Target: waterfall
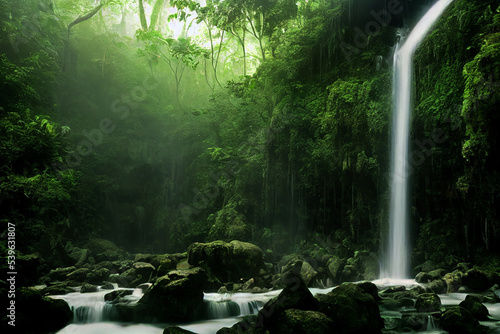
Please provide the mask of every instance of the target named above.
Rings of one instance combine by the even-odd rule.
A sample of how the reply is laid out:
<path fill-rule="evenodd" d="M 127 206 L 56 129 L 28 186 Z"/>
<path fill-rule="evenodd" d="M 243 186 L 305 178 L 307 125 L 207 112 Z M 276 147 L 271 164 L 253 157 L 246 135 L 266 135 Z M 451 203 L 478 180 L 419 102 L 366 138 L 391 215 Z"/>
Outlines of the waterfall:
<path fill-rule="evenodd" d="M 422 18 L 411 32 L 402 46 L 398 45 L 394 54 L 394 66 L 393 89 L 394 113 L 392 131 L 391 174 L 391 183 L 389 225 L 388 255 L 382 273 L 385 277 L 398 278 L 407 278 L 409 274 L 409 256 L 410 250 L 408 246 L 409 206 L 408 179 L 412 169 L 409 158 L 409 132 L 411 113 L 412 67 L 412 59 L 414 52 L 431 28 L 434 23 L 453 0 L 439 0 Z"/>

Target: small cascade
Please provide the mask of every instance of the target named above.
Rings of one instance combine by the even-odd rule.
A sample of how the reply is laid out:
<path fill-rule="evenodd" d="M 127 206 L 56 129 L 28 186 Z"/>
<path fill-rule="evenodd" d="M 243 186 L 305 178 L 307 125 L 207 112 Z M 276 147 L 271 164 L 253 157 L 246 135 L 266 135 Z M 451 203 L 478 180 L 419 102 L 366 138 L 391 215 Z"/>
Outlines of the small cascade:
<path fill-rule="evenodd" d="M 116 319 L 116 312 L 112 304 L 106 302 L 104 296 L 112 290 L 100 290 L 92 293 L 83 293 L 77 292 L 66 294 L 67 295 L 52 296 L 52 298 L 65 300 L 73 312 L 73 323 L 93 323 Z M 136 302 L 142 295 L 142 291 L 139 289 L 135 289 L 132 295 L 126 296 L 123 299 L 128 299 L 131 303 Z"/>
<path fill-rule="evenodd" d="M 438 329 L 435 323 L 434 317 L 432 315 L 428 315 L 427 324 L 427 331 L 434 331 Z"/>
<path fill-rule="evenodd" d="M 226 294 L 206 293 L 204 297 L 206 313 L 208 319 L 220 319 L 246 315 L 257 314 L 260 308 L 264 305 L 264 301 L 256 300 L 251 299 L 254 295 L 246 293 Z"/>

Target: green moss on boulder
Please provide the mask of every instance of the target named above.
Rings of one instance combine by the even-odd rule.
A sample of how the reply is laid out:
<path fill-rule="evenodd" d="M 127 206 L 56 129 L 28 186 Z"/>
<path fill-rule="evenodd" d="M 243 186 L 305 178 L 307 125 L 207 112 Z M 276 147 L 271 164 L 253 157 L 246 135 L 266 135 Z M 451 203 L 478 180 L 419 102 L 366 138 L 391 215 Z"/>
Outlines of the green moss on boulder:
<path fill-rule="evenodd" d="M 331 291 L 330 293 L 323 295 L 317 295 L 319 306 L 318 310 L 328 316 L 332 319 L 337 333 L 379 334 L 384 326 L 377 303 L 371 295 L 355 284 L 351 283 L 344 283 Z"/>

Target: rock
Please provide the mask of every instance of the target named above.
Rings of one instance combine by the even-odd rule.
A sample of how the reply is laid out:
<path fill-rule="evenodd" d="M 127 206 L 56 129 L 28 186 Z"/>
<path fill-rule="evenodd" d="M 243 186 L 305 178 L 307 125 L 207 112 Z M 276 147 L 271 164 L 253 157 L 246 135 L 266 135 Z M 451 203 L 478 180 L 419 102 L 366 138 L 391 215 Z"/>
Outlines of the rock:
<path fill-rule="evenodd" d="M 73 271 L 67 275 L 67 279 L 72 280 L 78 282 L 84 282 L 86 281 L 87 275 L 90 271 L 90 269 L 88 268 L 80 268 Z"/>
<path fill-rule="evenodd" d="M 477 291 L 485 291 L 493 285 L 488 278 L 487 274 L 481 271 L 474 269 L 470 269 L 472 270 L 467 271 L 464 277 L 462 278 L 463 284 L 472 290 Z"/>
<path fill-rule="evenodd" d="M 84 283 L 81 288 L 80 292 L 82 293 L 86 293 L 97 292 L 98 288 L 96 285 L 93 285 L 88 283 Z"/>
<path fill-rule="evenodd" d="M 404 328 L 409 328 L 415 331 L 422 331 L 426 330 L 427 326 L 428 315 L 424 314 L 405 314 L 404 316 L 403 314 L 401 326 Z"/>
<path fill-rule="evenodd" d="M 25 288 L 18 288 L 16 292 L 16 302 L 15 321 L 17 333 L 43 333 L 56 332 L 72 321 L 73 315 L 67 303 L 63 300 L 44 297 L 37 291 Z"/>
<path fill-rule="evenodd" d="M 87 244 L 86 249 L 87 247 L 97 262 L 106 261 L 116 261 L 123 260 L 128 257 L 127 252 L 117 246 L 112 242 L 108 240 L 102 239 L 91 239 Z"/>
<path fill-rule="evenodd" d="M 317 295 L 319 306 L 318 310 L 330 317 L 333 321 L 335 328 L 335 333 L 361 333 L 370 334 L 381 333 L 384 323 L 380 315 L 380 311 L 376 302 L 371 295 L 367 293 L 357 285 L 350 283 L 344 283 L 339 286 L 326 295 Z"/>
<path fill-rule="evenodd" d="M 182 334 L 193 333 L 193 334 L 195 333 L 177 326 L 172 326 L 164 329 L 163 334 Z"/>
<path fill-rule="evenodd" d="M 155 263 L 153 265 L 153 263 L 151 264 L 157 268 L 157 273 L 158 277 L 166 275 L 169 271 L 176 269 L 177 265 L 176 261 L 170 258 L 166 257 L 165 257 L 160 260 L 156 259 Z"/>
<path fill-rule="evenodd" d="M 446 311 L 443 315 L 440 320 L 440 326 L 451 334 L 486 334 L 488 329 L 478 324 L 479 323 L 469 311 L 462 307 L 458 306 L 450 309 Z"/>
<path fill-rule="evenodd" d="M 265 329 L 275 330 L 279 324 L 280 317 L 286 310 L 293 309 L 308 311 L 316 311 L 318 308 L 318 301 L 313 296 L 305 284 L 300 277 L 300 260 L 295 268 L 294 276 L 290 274 L 286 282 L 286 286 L 283 290 L 277 297 L 272 299 L 265 304 L 258 314 L 259 319 L 258 323 L 263 325 Z"/>
<path fill-rule="evenodd" d="M 104 295 L 104 300 L 113 304 L 120 302 L 124 302 L 123 298 L 126 296 L 131 295 L 133 294 L 133 290 L 115 290 L 111 292 Z"/>
<path fill-rule="evenodd" d="M 379 277 L 379 267 L 380 267 L 377 255 L 375 253 L 366 251 L 357 251 L 354 256 L 355 262 L 355 266 L 360 274 L 361 280 L 366 280 L 370 281 L 375 279 Z"/>
<path fill-rule="evenodd" d="M 442 294 L 446 293 L 447 287 L 447 286 L 446 282 L 442 279 L 438 279 L 431 282 L 426 285 L 428 291 L 438 294 Z"/>
<path fill-rule="evenodd" d="M 426 313 L 440 311 L 441 303 L 441 301 L 438 295 L 434 293 L 425 293 L 420 295 L 417 299 L 415 303 L 415 307 L 418 312 L 424 312 Z"/>
<path fill-rule="evenodd" d="M 117 278 L 113 278 L 113 281 L 118 281 L 115 283 L 119 283 L 122 286 L 133 288 L 136 288 L 139 284 L 150 282 L 152 277 L 155 270 L 154 266 L 149 263 L 141 262 L 137 262 L 133 264 L 132 263 L 132 267 L 124 272 Z"/>
<path fill-rule="evenodd" d="M 487 308 L 481 303 L 479 298 L 476 297 L 471 295 L 467 295 L 465 300 L 460 303 L 459 306 L 464 308 L 468 310 L 476 319 L 481 321 L 486 320 L 488 320 L 489 312 Z"/>
<path fill-rule="evenodd" d="M 309 334 L 326 334 L 335 332 L 335 327 L 332 319 L 320 312 L 314 311 L 307 311 L 295 309 L 290 309 L 283 312 L 278 319 L 276 330 L 277 333 L 286 333 Z"/>
<path fill-rule="evenodd" d="M 463 273 L 457 270 L 453 271 L 455 272 L 445 274 L 443 278 L 447 286 L 447 293 L 449 293 L 458 292 L 458 291 L 462 285 L 462 281 Z"/>
<path fill-rule="evenodd" d="M 87 276 L 86 281 L 92 284 L 101 285 L 109 278 L 110 274 L 110 270 L 106 268 L 99 268 L 101 269 L 94 270 L 88 273 Z"/>
<path fill-rule="evenodd" d="M 347 282 L 359 281 L 361 278 L 360 274 L 357 270 L 354 265 L 349 265 L 349 264 L 345 266 L 344 267 L 341 274 L 342 281 Z"/>
<path fill-rule="evenodd" d="M 188 263 L 195 266 L 201 265 L 211 276 L 213 276 L 221 282 L 239 281 L 241 279 L 247 280 L 258 275 L 260 269 L 265 268 L 262 250 L 258 247 L 249 243 L 234 240 L 229 243 L 222 241 L 216 241 L 208 243 L 195 243 L 189 246 L 188 251 Z"/>
<path fill-rule="evenodd" d="M 175 321 L 187 321 L 195 319 L 201 310 L 203 303 L 203 290 L 207 282 L 207 276 L 204 270 L 200 267 L 191 269 L 171 271 L 168 275 L 158 278 L 151 287 L 147 290 L 142 298 L 138 302 L 142 307 L 141 311 L 146 312 L 143 314 L 149 318 L 145 320 L 162 322 Z"/>
<path fill-rule="evenodd" d="M 424 284 L 429 282 L 432 281 L 431 277 L 425 272 L 419 272 L 415 277 L 415 281 L 418 283 L 424 283 Z"/>
<path fill-rule="evenodd" d="M 76 267 L 72 266 L 71 267 L 59 268 L 50 271 L 48 275 L 49 279 L 52 281 L 64 281 L 67 279 L 67 275 L 76 270 Z"/>
<path fill-rule="evenodd" d="M 108 290 L 114 290 L 115 288 L 115 287 L 112 283 L 108 282 L 105 282 L 101 287 L 101 289 Z"/>
<path fill-rule="evenodd" d="M 381 299 L 378 293 L 378 288 L 374 283 L 370 282 L 362 282 L 357 284 L 363 291 L 369 294 L 373 297 L 375 301 L 377 301 L 381 300 Z"/>
<path fill-rule="evenodd" d="M 244 291 L 251 291 L 253 288 L 255 283 L 253 278 L 250 279 L 243 284 L 242 289 Z"/>
<path fill-rule="evenodd" d="M 439 280 L 442 279 L 446 272 L 444 269 L 436 269 L 434 270 L 427 273 L 427 274 L 431 279 L 431 281 L 435 280 Z"/>
<path fill-rule="evenodd" d="M 318 274 L 313 268 L 302 256 L 295 254 L 290 254 L 292 255 L 287 255 L 282 258 L 278 264 L 278 266 L 280 269 L 280 273 L 283 275 L 282 280 L 283 282 L 285 276 L 284 273 L 288 272 L 291 266 L 294 266 L 297 261 L 301 261 L 300 273 L 300 277 L 308 287 L 311 280 Z M 285 286 L 285 284 L 282 285 Z"/>
<path fill-rule="evenodd" d="M 71 289 L 66 282 L 64 283 L 59 283 L 49 286 L 48 286 L 40 291 L 43 296 L 54 295 L 64 295 L 68 293 L 75 292 L 75 290 Z"/>
<path fill-rule="evenodd" d="M 337 284 L 341 282 L 341 276 L 342 270 L 345 265 L 345 261 L 338 257 L 334 256 L 332 256 L 328 261 L 326 265 L 327 266 L 328 276 L 332 279 L 333 283 Z"/>

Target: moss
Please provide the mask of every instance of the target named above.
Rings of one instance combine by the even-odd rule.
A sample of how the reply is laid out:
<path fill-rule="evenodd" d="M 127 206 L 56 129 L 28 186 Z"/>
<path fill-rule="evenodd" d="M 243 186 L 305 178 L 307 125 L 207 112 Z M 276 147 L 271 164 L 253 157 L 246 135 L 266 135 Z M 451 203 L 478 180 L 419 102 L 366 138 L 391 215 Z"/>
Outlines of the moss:
<path fill-rule="evenodd" d="M 438 295 L 434 293 L 424 293 L 426 294 L 421 294 L 417 299 L 415 304 L 415 308 L 416 308 L 418 312 L 431 312 L 440 311 L 441 303 L 441 301 Z"/>
<path fill-rule="evenodd" d="M 307 311 L 295 309 L 288 309 L 280 317 L 278 322 L 277 331 L 279 333 L 313 334 L 325 334 L 334 332 L 335 326 L 332 320 L 323 313 L 315 311 Z"/>

